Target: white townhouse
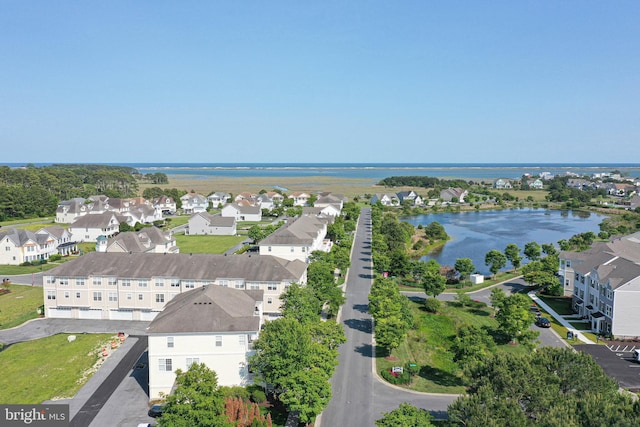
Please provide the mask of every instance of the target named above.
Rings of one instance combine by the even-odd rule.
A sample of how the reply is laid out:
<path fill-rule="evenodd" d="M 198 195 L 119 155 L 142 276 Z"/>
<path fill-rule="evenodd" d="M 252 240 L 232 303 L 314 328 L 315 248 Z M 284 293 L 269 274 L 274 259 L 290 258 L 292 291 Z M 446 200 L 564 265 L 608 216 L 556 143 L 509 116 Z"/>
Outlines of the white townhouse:
<path fill-rule="evenodd" d="M 173 198 L 163 195 L 153 201 L 152 205 L 156 208 L 160 209 L 161 213 L 168 215 L 174 215 L 177 210 L 177 206 L 176 202 Z"/>
<path fill-rule="evenodd" d="M 150 224 L 163 219 L 162 211 L 159 207 L 155 206 L 143 205 L 138 205 L 130 208 L 124 215 L 130 218 L 127 222 L 146 224 Z"/>
<path fill-rule="evenodd" d="M 636 337 L 640 334 L 640 266 L 640 232 L 604 243 L 598 242 L 585 252 L 570 252 L 564 251 L 560 253 L 560 267 L 559 274 L 565 288 L 565 293 L 570 293 L 572 297 L 572 306 L 575 312 L 590 323 L 592 331 L 620 338 Z"/>
<path fill-rule="evenodd" d="M 370 204 L 375 204 L 379 202 L 384 206 L 398 206 L 400 203 L 398 196 L 394 194 L 374 194 L 370 200 Z"/>
<path fill-rule="evenodd" d="M 207 196 L 207 198 L 209 202 L 214 209 L 216 209 L 222 205 L 224 205 L 228 202 L 231 197 L 231 195 L 227 193 L 221 192 L 215 192 Z"/>
<path fill-rule="evenodd" d="M 91 205 L 87 203 L 86 199 L 82 198 L 76 198 L 64 201 L 59 203 L 56 212 L 55 223 L 64 223 L 69 224 L 74 222 L 79 217 L 87 214 L 91 209 Z"/>
<path fill-rule="evenodd" d="M 165 304 L 181 293 L 208 285 L 216 285 L 236 290 L 264 290 L 264 314 L 275 317 L 280 314 L 280 296 L 292 282 L 306 284 L 307 266 L 304 262 L 297 260 L 290 261 L 272 256 L 242 255 L 127 253 L 104 253 L 92 252 L 47 271 L 43 277 L 45 316 L 53 318 L 74 318 L 97 319 L 134 320 L 150 321 L 164 308 Z"/>
<path fill-rule="evenodd" d="M 249 358 L 254 352 L 252 343 L 258 337 L 262 322 L 263 290 L 235 290 L 218 286 L 209 285 L 180 294 L 166 305 L 165 309 L 148 325 L 149 399 L 153 400 L 169 394 L 174 386 L 177 368 L 186 371 L 193 363 L 202 363 L 217 373 L 219 386 L 244 386 L 253 383 L 253 376 L 249 370 Z"/>
<path fill-rule="evenodd" d="M 306 206 L 308 203 L 311 196 L 310 194 L 303 192 L 292 192 L 288 197 L 292 199 L 293 199 L 293 206 Z"/>
<path fill-rule="evenodd" d="M 495 180 L 493 184 L 493 188 L 498 189 L 512 189 L 513 187 L 511 183 L 508 179 L 502 178 L 498 178 L 500 179 Z"/>
<path fill-rule="evenodd" d="M 325 207 L 303 207 L 302 212 L 303 216 L 308 216 L 329 217 L 334 218 L 338 216 L 341 212 L 336 205 L 329 205 Z"/>
<path fill-rule="evenodd" d="M 25 262 L 31 262 L 49 259 L 50 256 L 55 254 L 68 255 L 77 250 L 76 243 L 71 241 L 71 235 L 61 227 L 56 226 L 42 228 L 36 232 L 28 230 L 12 228 L 3 229 L 0 233 L 0 265 L 19 265 Z"/>
<path fill-rule="evenodd" d="M 420 206 L 424 204 L 423 200 L 413 189 L 408 191 L 403 191 L 396 193 L 400 204 L 406 202 L 412 206 Z"/>
<path fill-rule="evenodd" d="M 260 206 L 248 206 L 241 205 L 237 203 L 231 203 L 224 206 L 221 211 L 221 216 L 226 217 L 232 217 L 236 219 L 236 221 L 261 221 L 262 217 L 262 212 Z"/>
<path fill-rule="evenodd" d="M 53 246 L 55 246 L 55 250 L 51 250 L 51 246 L 49 246 L 49 250 L 45 251 L 46 260 L 50 255 L 59 254 L 62 256 L 67 256 L 77 252 L 77 243 L 73 239 L 72 234 L 66 229 L 57 225 L 45 227 L 35 232 L 37 236 L 44 235 L 48 244 L 52 243 Z"/>
<path fill-rule="evenodd" d="M 209 205 L 209 201 L 203 196 L 199 194 L 194 193 L 190 193 L 181 197 L 182 209 L 183 213 L 190 214 L 207 211 Z"/>
<path fill-rule="evenodd" d="M 321 208 L 332 207 L 336 209 L 339 214 L 342 210 L 345 202 L 349 201 L 344 195 L 340 194 L 325 193 L 321 193 L 318 197 L 312 206 Z"/>
<path fill-rule="evenodd" d="M 179 249 L 171 232 L 164 232 L 156 227 L 146 227 L 136 232 L 134 231 L 120 233 L 109 239 L 103 236 L 98 238 L 96 244 L 96 252 L 143 253 L 179 253 Z"/>
<path fill-rule="evenodd" d="M 236 221 L 235 217 L 226 217 L 219 215 L 212 215 L 207 212 L 192 214 L 188 223 L 187 235 L 236 235 Z"/>
<path fill-rule="evenodd" d="M 290 260 L 299 260 L 307 263 L 311 252 L 318 250 L 326 252 L 330 251 L 333 243 L 328 239 L 326 239 L 328 219 L 310 215 L 305 215 L 285 224 L 261 241 L 259 243 L 259 252 L 260 256 L 270 255 Z"/>
<path fill-rule="evenodd" d="M 119 226 L 121 222 L 126 222 L 127 217 L 118 216 L 112 212 L 105 212 L 101 214 L 95 214 L 85 215 L 78 218 L 69 227 L 69 231 L 75 240 L 87 242 L 96 242 L 99 236 L 111 237 L 119 232 Z"/>
<path fill-rule="evenodd" d="M 465 199 L 468 194 L 467 190 L 460 188 L 454 188 L 450 187 L 440 191 L 440 199 L 446 202 L 451 202 L 456 198 L 458 203 L 464 203 Z"/>

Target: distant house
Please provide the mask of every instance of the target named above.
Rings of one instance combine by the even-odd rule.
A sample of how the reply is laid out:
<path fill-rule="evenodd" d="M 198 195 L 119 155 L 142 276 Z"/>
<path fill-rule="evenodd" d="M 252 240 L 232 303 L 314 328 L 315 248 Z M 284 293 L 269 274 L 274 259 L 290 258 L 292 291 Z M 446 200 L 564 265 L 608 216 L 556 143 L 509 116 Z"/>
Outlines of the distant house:
<path fill-rule="evenodd" d="M 126 217 L 117 216 L 114 212 L 106 212 L 101 214 L 93 214 L 82 216 L 76 219 L 74 223 L 69 226 L 69 231 L 75 240 L 87 242 L 95 242 L 98 236 L 110 237 L 119 232 L 119 226 L 121 222 L 126 222 Z"/>
<path fill-rule="evenodd" d="M 496 189 L 512 189 L 513 187 L 510 181 L 506 179 L 501 178 L 494 181 L 493 187 Z"/>
<path fill-rule="evenodd" d="M 246 192 L 241 192 L 234 198 L 234 202 L 238 202 L 243 200 L 247 200 L 251 202 L 253 204 L 255 204 L 255 199 L 256 199 L 258 195 L 254 193 Z"/>
<path fill-rule="evenodd" d="M 219 206 L 224 205 L 228 202 L 231 197 L 231 195 L 227 193 L 221 192 L 215 192 L 206 197 L 210 203 L 212 207 L 217 209 Z"/>
<path fill-rule="evenodd" d="M 252 383 L 252 375 L 249 369 L 249 356 L 254 353 L 252 343 L 257 338 L 262 324 L 263 290 L 238 290 L 212 285 L 199 289 L 195 289 L 176 296 L 150 324 L 148 330 L 149 399 L 153 400 L 170 393 L 175 383 L 175 371 L 179 369 L 186 372 L 192 363 L 202 363 L 217 373 L 219 386 L 244 386 Z"/>
<path fill-rule="evenodd" d="M 330 217 L 334 218 L 340 215 L 340 211 L 337 206 L 331 204 L 324 207 L 303 207 L 302 210 L 303 215 L 310 215 L 322 217 Z"/>
<path fill-rule="evenodd" d="M 163 195 L 153 201 L 153 207 L 160 209 L 161 212 L 166 215 L 172 215 L 176 213 L 177 209 L 177 205 L 175 200 L 170 197 Z"/>
<path fill-rule="evenodd" d="M 91 209 L 91 207 L 84 198 L 76 198 L 60 202 L 57 208 L 55 222 L 69 224 L 79 217 L 87 214 Z"/>
<path fill-rule="evenodd" d="M 270 211 L 274 208 L 275 204 L 274 205 L 273 199 L 266 194 L 261 194 L 257 196 L 255 200 L 257 205 L 262 209 L 264 209 Z"/>
<path fill-rule="evenodd" d="M 331 251 L 332 243 L 330 240 L 326 239 L 328 219 L 312 216 L 304 215 L 290 222 L 285 224 L 261 241 L 259 243 L 259 252 L 261 256 L 266 255 L 270 255 L 289 260 L 299 260 L 307 262 L 311 253 L 317 250 L 327 252 Z"/>
<path fill-rule="evenodd" d="M 125 216 L 132 218 L 126 222 L 133 222 L 134 224 L 138 222 L 142 224 L 150 224 L 156 221 L 161 221 L 163 218 L 161 208 L 147 205 L 140 205 L 131 207 L 129 211 L 125 213 Z"/>
<path fill-rule="evenodd" d="M 190 193 L 181 197 L 182 209 L 183 213 L 188 214 L 203 212 L 207 211 L 209 204 L 208 200 L 203 196 L 199 194 L 194 193 Z"/>
<path fill-rule="evenodd" d="M 420 206 L 424 204 L 423 200 L 417 193 L 412 190 L 408 191 L 403 191 L 396 193 L 401 205 L 406 201 L 409 205 L 414 206 Z"/>
<path fill-rule="evenodd" d="M 339 194 L 325 193 L 321 193 L 318 197 L 314 203 L 313 207 L 318 207 L 323 208 L 333 206 L 337 211 L 339 215 L 343 207 L 345 202 L 348 201 L 345 196 Z"/>
<path fill-rule="evenodd" d="M 232 217 L 236 219 L 236 221 L 261 221 L 262 217 L 261 208 L 258 206 L 243 206 L 237 203 L 231 203 L 223 207 L 221 211 L 221 216 L 226 217 Z"/>
<path fill-rule="evenodd" d="M 453 188 L 448 188 L 440 191 L 440 199 L 446 202 L 451 202 L 455 200 L 459 203 L 465 203 L 465 198 L 468 194 L 467 190 L 460 188 Z"/>
<path fill-rule="evenodd" d="M 303 192 L 294 192 L 289 195 L 289 198 L 293 199 L 293 206 L 306 206 L 308 203 L 311 196 L 307 193 Z"/>
<path fill-rule="evenodd" d="M 202 212 L 200 213 L 194 214 L 189 218 L 188 227 L 188 235 L 234 235 L 237 233 L 236 226 L 236 217 L 226 217 L 219 215 L 212 215 L 206 212 Z"/>
<path fill-rule="evenodd" d="M 134 253 L 179 253 L 179 248 L 177 247 L 175 239 L 170 232 L 164 232 L 156 227 L 146 227 L 139 231 L 125 232 L 119 234 L 109 239 L 97 238 L 96 249 L 97 252 L 107 252 L 111 253 L 115 252 Z"/>
<path fill-rule="evenodd" d="M 533 179 L 527 180 L 527 184 L 530 189 L 543 189 L 544 185 L 542 180 L 538 178 L 539 179 Z"/>
<path fill-rule="evenodd" d="M 388 194 L 385 193 L 381 194 L 374 194 L 370 200 L 370 202 L 372 205 L 379 202 L 384 206 L 397 206 L 400 204 L 400 200 L 396 194 Z"/>

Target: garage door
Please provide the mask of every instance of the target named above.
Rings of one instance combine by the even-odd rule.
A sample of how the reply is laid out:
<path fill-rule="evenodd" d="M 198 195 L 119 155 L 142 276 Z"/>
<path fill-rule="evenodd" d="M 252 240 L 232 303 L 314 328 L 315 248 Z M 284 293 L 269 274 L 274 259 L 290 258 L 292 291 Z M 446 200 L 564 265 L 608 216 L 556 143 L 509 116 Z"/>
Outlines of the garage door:
<path fill-rule="evenodd" d="M 72 313 L 71 308 L 48 308 L 48 317 L 51 318 L 70 318 L 72 317 Z"/>
<path fill-rule="evenodd" d="M 102 310 L 100 309 L 96 309 L 80 308 L 79 310 L 79 314 L 78 318 L 83 319 L 102 319 Z"/>
<path fill-rule="evenodd" d="M 156 317 L 159 312 L 151 311 L 142 311 L 140 314 L 140 320 L 143 321 L 152 321 Z"/>
<path fill-rule="evenodd" d="M 115 320 L 133 320 L 133 311 L 131 310 L 111 310 L 110 313 L 110 319 Z"/>

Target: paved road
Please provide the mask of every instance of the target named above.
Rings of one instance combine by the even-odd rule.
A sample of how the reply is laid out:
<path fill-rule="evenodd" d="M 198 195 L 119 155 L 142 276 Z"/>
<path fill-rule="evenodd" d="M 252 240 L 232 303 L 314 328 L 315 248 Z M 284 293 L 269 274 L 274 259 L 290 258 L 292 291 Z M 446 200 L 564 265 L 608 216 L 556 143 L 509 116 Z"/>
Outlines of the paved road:
<path fill-rule="evenodd" d="M 138 336 L 136 342 L 109 375 L 95 391 L 78 412 L 72 419 L 70 423 L 70 427 L 84 427 L 89 426 L 113 393 L 125 378 L 133 369 L 136 362 L 147 348 L 147 336 Z"/>
<path fill-rule="evenodd" d="M 368 311 L 368 296 L 372 282 L 373 274 L 371 255 L 371 234 L 370 209 L 362 209 L 352 253 L 351 264 L 346 287 L 346 301 L 341 312 L 341 321 L 344 325 L 347 342 L 340 347 L 339 365 L 332 380 L 333 398 L 321 416 L 319 422 L 324 426 L 372 427 L 376 419 L 381 418 L 381 413 L 393 410 L 402 402 L 408 402 L 416 406 L 440 413 L 446 410 L 448 404 L 454 400 L 456 396 L 446 395 L 429 395 L 411 392 L 391 386 L 379 380 L 374 371 L 374 365 L 372 335 L 372 321 Z"/>
<path fill-rule="evenodd" d="M 43 318 L 32 320 L 12 329 L 0 330 L 0 342 L 6 345 L 46 337 L 60 333 L 111 333 L 124 332 L 130 335 L 146 335 L 146 329 L 150 322 L 136 321 L 105 320 L 71 319 L 59 319 Z"/>

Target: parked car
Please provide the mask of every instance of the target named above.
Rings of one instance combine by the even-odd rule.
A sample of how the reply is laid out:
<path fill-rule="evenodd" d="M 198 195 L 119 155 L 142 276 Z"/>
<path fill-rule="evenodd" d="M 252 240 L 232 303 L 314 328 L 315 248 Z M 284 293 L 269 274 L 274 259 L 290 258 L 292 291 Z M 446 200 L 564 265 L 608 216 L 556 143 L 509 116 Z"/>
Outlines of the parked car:
<path fill-rule="evenodd" d="M 547 328 L 551 327 L 551 323 L 549 319 L 544 317 L 538 317 L 535 323 L 538 327 Z"/>
<path fill-rule="evenodd" d="M 164 405 L 160 404 L 156 404 L 152 405 L 148 412 L 149 416 L 154 418 L 158 417 L 162 415 L 164 409 Z"/>

